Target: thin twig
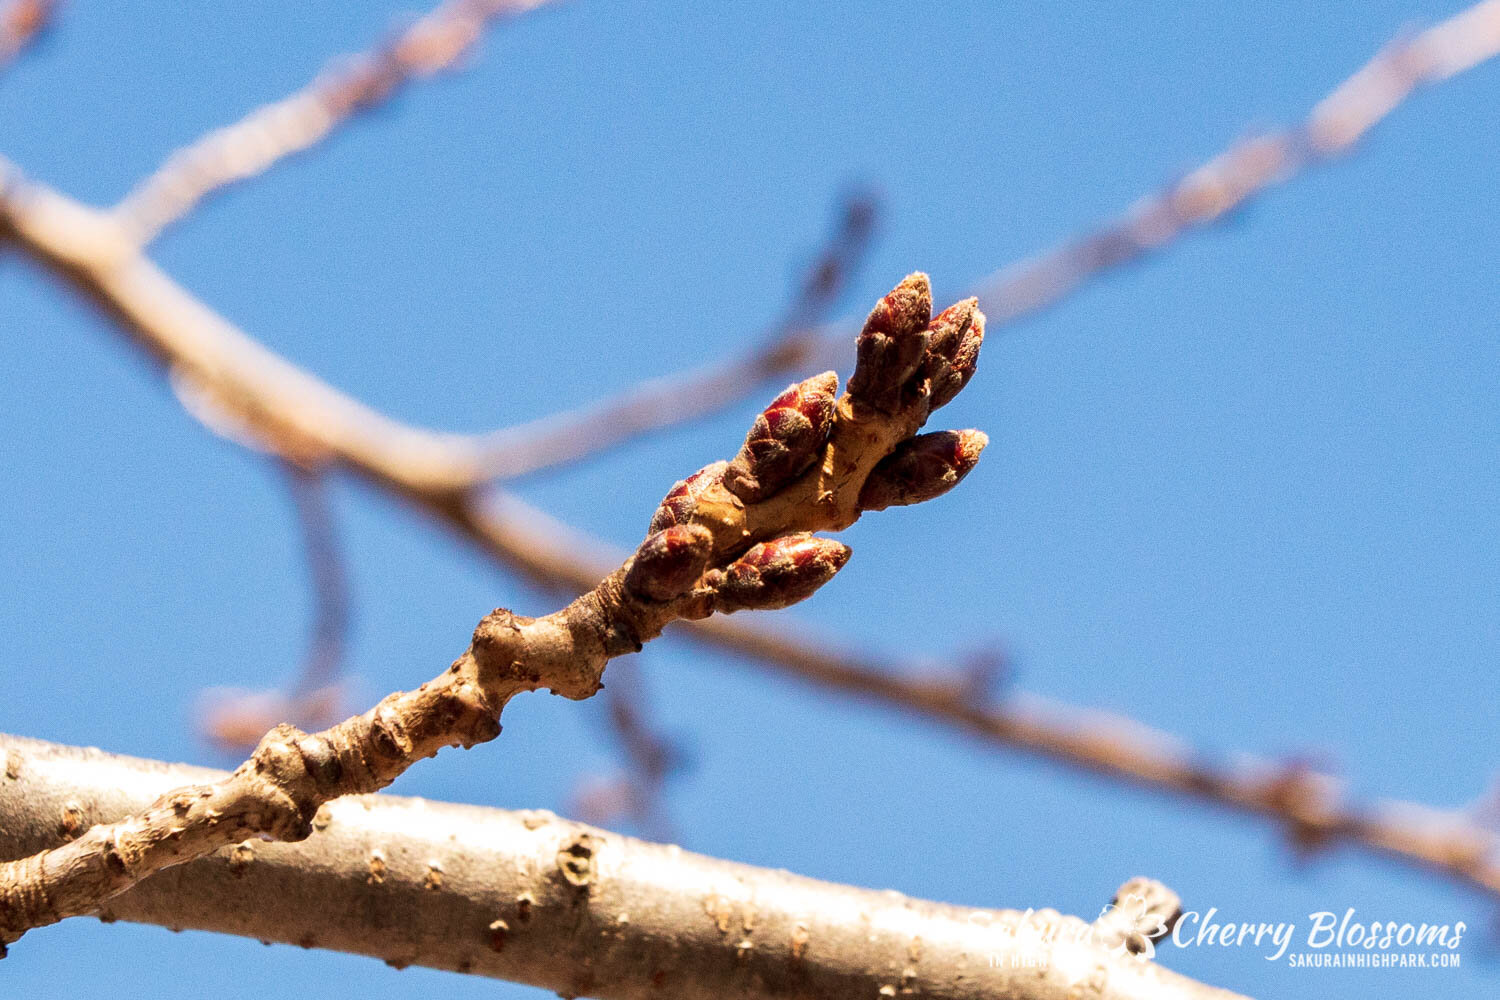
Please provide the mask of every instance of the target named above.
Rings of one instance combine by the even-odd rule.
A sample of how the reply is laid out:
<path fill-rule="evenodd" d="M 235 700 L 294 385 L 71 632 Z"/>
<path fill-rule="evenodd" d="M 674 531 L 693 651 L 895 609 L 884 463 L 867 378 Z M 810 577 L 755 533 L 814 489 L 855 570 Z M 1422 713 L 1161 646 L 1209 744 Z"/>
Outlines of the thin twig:
<path fill-rule="evenodd" d="M 1431 28 L 1391 44 L 1322 100 L 1299 126 L 1239 141 L 1189 173 L 1165 191 L 1144 197 L 1124 215 L 1096 229 L 1004 268 L 978 283 L 976 290 L 989 320 L 990 333 L 1056 305 L 1083 284 L 1152 253 L 1165 250 L 1189 232 L 1221 221 L 1259 194 L 1314 167 L 1348 153 L 1364 135 L 1417 90 L 1452 77 L 1500 54 L 1500 0 L 1484 0 Z M 663 378 L 575 414 L 545 419 L 517 429 L 516 438 L 556 421 L 573 423 L 582 435 L 591 429 L 614 445 L 626 439 L 609 425 L 623 409 L 627 413 L 637 394 L 669 400 L 673 392 L 698 403 L 677 414 L 663 413 L 647 426 L 654 431 L 733 405 L 758 386 L 756 381 L 724 376 L 724 369 L 710 368 Z M 849 330 L 839 325 L 805 346 L 800 362 L 813 367 L 836 365 L 848 357 Z M 503 478 L 505 464 L 491 465 Z"/>
<path fill-rule="evenodd" d="M 58 0 L 10 0 L 0 11 L 0 67 L 4 67 L 41 36 L 51 24 L 60 4 Z"/>
<path fill-rule="evenodd" d="M 803 371 L 822 350 L 821 326 L 866 258 L 876 217 L 874 196 L 861 191 L 844 200 L 835 232 L 802 279 L 798 295 L 753 351 L 728 362 L 639 383 L 620 396 L 573 411 L 556 414 L 490 434 L 481 446 L 482 479 L 507 480 L 578 462 L 645 435 L 670 428 L 717 411 L 746 396 L 769 379 Z"/>
<path fill-rule="evenodd" d="M 293 696 L 306 696 L 335 684 L 341 673 L 350 624 L 349 582 L 338 538 L 325 470 L 294 464 L 284 464 L 303 534 L 303 547 L 306 555 L 313 599 L 313 627 L 302 671 L 293 691 Z"/>
<path fill-rule="evenodd" d="M 1169 246 L 1188 231 L 1221 221 L 1259 194 L 1311 168 L 1347 154 L 1362 137 L 1418 90 L 1448 79 L 1500 54 L 1500 0 L 1485 0 L 1411 37 L 1396 39 L 1320 101 L 1299 125 L 1242 140 L 1190 172 L 1167 190 L 1139 201 L 1123 216 L 1079 238 L 1001 270 L 981 284 L 978 294 L 994 329 L 1053 306 L 1086 281 Z"/>
<path fill-rule="evenodd" d="M 625 658 L 613 666 L 602 693 L 611 732 L 626 761 L 622 774 L 588 777 L 575 798 L 582 820 L 603 824 L 613 823 L 619 816 L 629 816 L 638 832 L 654 840 L 675 840 L 665 801 L 665 783 L 681 766 L 682 755 L 676 745 L 652 726 L 646 688 L 639 657 Z"/>
<path fill-rule="evenodd" d="M 315 835 L 298 844 L 252 842 L 163 872 L 110 901 L 98 916 L 371 955 L 395 966 L 419 965 L 528 983 L 564 995 L 645 1000 L 649 998 L 859 997 L 998 998 L 1057 1000 L 1085 995 L 1100 1000 L 1235 1000 L 1234 995 L 1196 983 L 1157 965 L 1112 926 L 1123 914 L 1127 931 L 1149 936 L 1170 921 L 1142 903 L 1163 892 L 1173 910 L 1177 900 L 1159 884 L 1132 879 L 1095 923 L 1047 910 L 1027 912 L 950 906 L 728 862 L 574 823 L 543 811 L 512 812 L 383 795 L 334 800 L 317 813 Z M 225 772 L 154 762 L 0 734 L 0 861 L 56 847 L 67 834 L 58 817 L 71 816 L 74 826 L 118 821 L 178 786 L 220 782 Z"/>
<path fill-rule="evenodd" d="M 272 726 L 285 719 L 305 728 L 322 729 L 342 715 L 340 683 L 350 624 L 349 585 L 330 499 L 326 469 L 276 460 L 285 475 L 303 533 L 303 549 L 307 561 L 313 609 L 308 646 L 297 680 L 285 690 L 214 692 L 202 716 L 201 729 L 218 747 L 236 752 L 248 751 Z"/>
<path fill-rule="evenodd" d="M 390 101 L 407 84 L 451 68 L 471 49 L 489 23 L 533 10 L 554 0 L 450 0 L 413 23 L 389 43 L 368 52 L 334 61 L 301 91 L 257 109 L 234 124 L 212 131 L 171 155 L 156 171 L 142 181 L 113 209 L 117 221 L 129 238 L 143 247 L 157 239 L 163 231 L 186 216 L 206 198 L 235 183 L 258 175 L 286 157 L 309 149 L 358 114 Z"/>
<path fill-rule="evenodd" d="M 649 533 L 636 552 L 565 607 L 536 619 L 498 608 L 480 621 L 463 653 L 437 676 L 413 691 L 395 692 L 365 713 L 310 735 L 285 722 L 266 733 L 245 764 L 219 782 L 176 789 L 125 820 L 93 826 L 66 844 L 0 865 L 0 945 L 14 941 L 29 930 L 97 910 L 104 902 L 152 875 L 248 839 L 299 841 L 311 836 L 316 812 L 333 798 L 381 790 L 416 763 L 449 746 L 471 747 L 500 735 L 500 714 L 514 695 L 541 689 L 578 701 L 597 693 L 608 661 L 640 650 L 669 624 L 739 611 L 782 609 L 811 596 L 847 563 L 848 547 L 815 533 L 843 531 L 866 511 L 929 501 L 953 486 L 972 468 L 986 442 L 978 431 L 917 436 L 927 419 L 952 396 L 929 390 L 934 381 L 961 389 L 973 371 L 972 359 L 955 361 L 944 340 L 927 343 L 932 300 L 926 275 L 912 274 L 883 299 L 860 334 L 861 359 L 842 397 L 832 373 L 814 376 L 778 398 L 758 417 L 734 461 L 717 463 L 718 475 L 678 484 L 650 520 Z M 973 308 L 966 302 L 932 322 L 941 331 L 945 318 Z M 919 470 L 901 462 L 907 453 L 925 456 Z M 948 458 L 932 449 L 933 438 L 946 446 Z M 907 493 L 893 504 L 898 485 Z"/>

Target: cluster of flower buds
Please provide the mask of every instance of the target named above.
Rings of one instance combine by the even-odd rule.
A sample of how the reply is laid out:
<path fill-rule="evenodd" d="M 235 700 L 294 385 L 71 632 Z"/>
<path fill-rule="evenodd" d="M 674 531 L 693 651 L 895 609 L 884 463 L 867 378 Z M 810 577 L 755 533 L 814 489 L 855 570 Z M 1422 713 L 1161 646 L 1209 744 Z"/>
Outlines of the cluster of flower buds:
<path fill-rule="evenodd" d="M 988 442 L 987 435 L 975 429 L 922 434 L 906 440 L 872 470 L 858 496 L 861 510 L 878 511 L 893 506 L 911 505 L 936 498 L 956 486 L 975 465 Z"/>
<path fill-rule="evenodd" d="M 634 556 L 625 578 L 625 587 L 637 595 L 655 601 L 669 601 L 692 590 L 706 569 L 713 550 L 713 538 L 709 529 L 696 525 L 676 525 L 653 533 L 640 546 Z"/>
<path fill-rule="evenodd" d="M 729 463 L 721 460 L 704 467 L 686 479 L 677 482 L 662 501 L 651 520 L 648 531 L 654 533 L 670 527 L 689 523 L 692 514 L 702 493 L 721 481 Z"/>
<path fill-rule="evenodd" d="M 805 533 L 782 536 L 754 546 L 722 572 L 712 570 L 705 579 L 716 592 L 715 609 L 725 612 L 747 609 L 780 609 L 805 600 L 826 583 L 844 566 L 850 555 L 850 549 L 838 541 Z"/>
<path fill-rule="evenodd" d="M 724 486 L 747 503 L 754 503 L 772 495 L 803 472 L 821 455 L 834 423 L 838 382 L 837 374 L 830 371 L 791 386 L 777 397 L 757 418 L 740 451 L 723 473 Z"/>
<path fill-rule="evenodd" d="M 713 553 L 730 559 L 739 546 L 728 538 L 751 540 L 749 530 L 733 522 L 734 505 L 725 505 L 719 487 L 747 506 L 771 499 L 821 461 L 829 462 L 830 482 L 846 483 L 851 470 L 863 468 L 876 456 L 859 452 L 873 445 L 884 455 L 859 485 L 858 510 L 876 510 L 928 501 L 952 489 L 975 466 L 988 440 L 979 430 L 947 431 L 913 436 L 890 449 L 891 436 L 881 420 L 909 434 L 931 411 L 951 401 L 973 376 L 984 332 L 984 317 L 971 297 L 933 316 L 930 284 L 925 274 L 913 273 L 882 298 L 869 315 L 857 341 L 857 368 L 847 387 L 854 421 L 874 421 L 825 459 L 839 416 L 837 375 L 828 371 L 787 388 L 759 415 L 734 460 L 710 465 L 675 485 L 653 515 L 649 535 L 635 554 L 623 580 L 627 591 L 646 601 L 677 602 L 676 610 L 687 618 L 719 611 L 783 608 L 807 598 L 846 564 L 850 551 L 843 543 L 809 534 L 789 534 L 756 544 L 726 566 Z M 713 510 L 699 510 L 712 494 Z"/>
<path fill-rule="evenodd" d="M 928 328 L 932 305 L 932 293 L 927 275 L 919 272 L 908 276 L 880 301 L 870 313 L 856 342 L 856 368 L 848 386 L 849 394 L 856 400 L 884 412 L 891 412 L 899 407 L 904 389 L 923 363 L 929 340 Z"/>

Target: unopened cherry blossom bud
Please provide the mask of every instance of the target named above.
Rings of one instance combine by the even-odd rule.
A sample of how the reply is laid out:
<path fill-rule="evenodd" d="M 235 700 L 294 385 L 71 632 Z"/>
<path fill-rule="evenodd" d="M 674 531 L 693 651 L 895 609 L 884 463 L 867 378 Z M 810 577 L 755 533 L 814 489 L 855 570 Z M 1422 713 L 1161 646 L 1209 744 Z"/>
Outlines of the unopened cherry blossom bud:
<path fill-rule="evenodd" d="M 918 272 L 907 277 L 878 303 L 869 315 L 857 340 L 857 358 L 855 371 L 848 385 L 849 393 L 854 399 L 884 411 L 894 410 L 900 403 L 902 390 L 922 363 L 928 337 L 927 328 L 930 319 L 932 300 L 928 276 Z"/>
<path fill-rule="evenodd" d="M 935 410 L 952 400 L 967 383 L 974 373 L 984 334 L 985 316 L 977 307 L 977 299 L 969 298 L 949 307 L 931 321 L 924 368 L 931 385 L 930 409 Z"/>
<path fill-rule="evenodd" d="M 986 434 L 976 430 L 938 432 L 919 435 L 904 442 L 873 469 L 860 492 L 859 503 L 862 510 L 878 511 L 893 506 L 911 505 L 936 498 L 956 486 L 975 465 L 988 441 Z"/>
<path fill-rule="evenodd" d="M 699 525 L 677 525 L 652 534 L 639 547 L 633 558 L 625 579 L 625 587 L 637 595 L 658 601 L 668 601 L 689 591 L 704 572 L 713 549 L 712 532 Z"/>
<path fill-rule="evenodd" d="M 773 494 L 808 468 L 821 454 L 834 422 L 838 378 L 834 372 L 826 372 L 789 387 L 758 416 L 739 453 L 724 472 L 723 480 L 726 487 L 747 503 L 757 502 Z"/>
<path fill-rule="evenodd" d="M 849 559 L 850 548 L 835 540 L 803 533 L 783 536 L 754 546 L 724 571 L 717 585 L 716 608 L 725 612 L 746 609 L 779 609 L 799 602 L 810 596 L 837 573 Z"/>
<path fill-rule="evenodd" d="M 676 483 L 663 500 L 652 517 L 648 530 L 653 533 L 675 525 L 688 523 L 699 497 L 705 490 L 720 482 L 728 463 L 721 460 L 707 466 L 685 479 Z"/>

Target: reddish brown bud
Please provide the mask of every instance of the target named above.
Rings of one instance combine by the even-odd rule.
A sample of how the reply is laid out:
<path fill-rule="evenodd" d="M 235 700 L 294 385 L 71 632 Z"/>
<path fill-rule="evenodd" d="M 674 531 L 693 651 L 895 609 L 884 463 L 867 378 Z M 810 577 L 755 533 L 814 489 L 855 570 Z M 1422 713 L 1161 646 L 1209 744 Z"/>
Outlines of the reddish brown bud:
<path fill-rule="evenodd" d="M 930 284 L 926 275 L 918 272 L 907 277 L 878 303 L 869 315 L 857 340 L 857 358 L 855 371 L 848 385 L 849 394 L 859 401 L 886 411 L 894 410 L 899 404 L 902 389 L 921 364 L 928 337 L 927 330 L 932 304 Z"/>
<path fill-rule="evenodd" d="M 652 518 L 648 531 L 654 533 L 675 525 L 687 523 L 696 505 L 698 497 L 707 489 L 721 480 L 728 463 L 719 461 L 706 466 L 686 479 L 676 483 L 661 503 Z"/>
<path fill-rule="evenodd" d="M 739 453 L 724 472 L 723 480 L 726 487 L 747 503 L 753 503 L 770 496 L 809 467 L 819 456 L 833 427 L 838 380 L 835 372 L 827 372 L 789 387 L 758 416 Z"/>
<path fill-rule="evenodd" d="M 849 559 L 850 549 L 838 541 L 809 534 L 791 534 L 754 546 L 724 572 L 717 586 L 716 608 L 727 613 L 743 609 L 779 609 L 799 602 L 810 596 L 837 573 Z"/>
<path fill-rule="evenodd" d="M 924 370 L 930 381 L 931 390 L 930 409 L 935 410 L 952 400 L 967 383 L 974 373 L 984 334 L 985 316 L 977 307 L 977 299 L 969 298 L 949 307 L 931 321 Z"/>
<path fill-rule="evenodd" d="M 859 498 L 860 509 L 878 511 L 893 506 L 911 505 L 936 498 L 954 487 L 975 465 L 988 441 L 987 435 L 975 429 L 924 434 L 908 439 L 874 468 L 861 490 Z"/>
<path fill-rule="evenodd" d="M 707 567 L 713 548 L 713 537 L 708 529 L 699 525 L 678 525 L 652 534 L 639 547 L 633 558 L 625 579 L 625 588 L 640 596 L 659 601 L 671 600 L 689 591 Z"/>

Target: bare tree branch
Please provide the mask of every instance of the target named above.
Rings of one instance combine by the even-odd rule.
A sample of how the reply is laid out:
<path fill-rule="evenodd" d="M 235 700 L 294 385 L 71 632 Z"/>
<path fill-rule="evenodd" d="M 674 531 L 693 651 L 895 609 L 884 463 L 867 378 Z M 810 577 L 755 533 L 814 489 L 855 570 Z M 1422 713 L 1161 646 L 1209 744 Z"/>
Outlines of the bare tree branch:
<path fill-rule="evenodd" d="M 8 239 L 65 278 L 104 310 L 171 374 L 180 396 L 191 399 L 193 412 L 223 433 L 302 465 L 331 461 L 363 472 L 385 486 L 409 493 L 436 496 L 467 488 L 481 477 L 481 457 L 473 439 L 410 427 L 382 415 L 274 354 L 188 293 L 146 258 L 110 217 L 23 178 L 18 170 L 0 159 L 0 239 Z"/>
<path fill-rule="evenodd" d="M 483 476 L 484 458 L 472 439 L 420 431 L 391 421 L 275 356 L 192 298 L 146 260 L 110 219 L 10 174 L 0 188 L 0 231 L 103 305 L 181 381 L 196 388 L 205 405 L 273 451 L 295 461 L 336 461 L 432 512 L 509 564 L 543 581 L 588 591 L 600 570 L 593 548 L 564 544 L 565 532 L 538 535 L 516 524 L 523 507 L 503 498 L 499 509 L 471 487 Z M 1393 807 L 1372 813 L 1339 806 L 1335 798 L 1316 792 L 1328 782 L 1280 769 L 1272 779 L 1254 780 L 1205 768 L 1186 753 L 1168 753 L 1153 741 L 1122 742 L 1109 726 L 1075 728 L 1052 721 L 979 712 L 968 704 L 793 644 L 769 631 L 712 621 L 699 634 L 821 683 L 915 708 L 931 718 L 962 724 L 991 738 L 1106 773 L 1284 819 L 1304 845 L 1343 840 L 1421 864 L 1494 892 L 1500 885 L 1492 858 L 1493 839 L 1456 816 L 1412 823 L 1412 807 Z M 1449 77 L 1491 55 L 1500 45 L 1500 2 L 1490 0 L 1387 51 L 1319 106 L 1294 145 L 1332 155 L 1350 144 L 1418 85 Z M 1199 205 L 1185 220 L 1215 218 L 1270 182 L 1289 161 L 1267 171 L 1260 155 L 1240 151 L 1184 187 L 1168 202 Z M 1094 260 L 1101 266 L 1130 257 L 1112 251 Z M 1281 149 L 1284 143 L 1244 149 Z"/>
<path fill-rule="evenodd" d="M 119 236 L 107 218 L 14 173 L 0 176 L 0 230 L 107 310 L 134 339 L 200 391 L 222 424 L 291 459 L 334 461 L 424 510 L 494 558 L 545 586 L 585 593 L 619 564 L 606 548 L 509 496 L 489 496 L 469 486 L 482 461 L 467 439 L 418 430 L 379 415 L 268 351 L 183 290 Z M 836 690 L 854 693 L 1018 748 L 1103 774 L 1281 819 L 1294 831 L 1318 830 L 1316 840 L 1359 846 L 1434 870 L 1493 893 L 1500 893 L 1500 863 L 1493 858 L 1494 838 L 1465 818 L 1398 804 L 1369 815 L 1328 795 L 1282 797 L 1290 786 L 1203 772 L 1199 757 L 1187 751 L 1166 752 L 1156 740 L 1122 744 L 1120 732 L 1139 732 L 1133 724 L 1094 726 L 1083 711 L 1059 711 L 1056 718 L 1011 715 L 876 669 L 862 658 L 831 655 L 823 645 L 798 642 L 779 630 L 744 622 L 694 622 L 687 635 L 752 656 L 768 666 Z M 1297 779 L 1292 788 L 1332 787 L 1333 779 Z"/>
<path fill-rule="evenodd" d="M 999 748 L 1014 749 L 1111 779 L 1269 819 L 1281 826 L 1298 849 L 1358 848 L 1441 875 L 1486 893 L 1500 895 L 1500 836 L 1464 812 L 1440 810 L 1412 802 L 1392 801 L 1362 805 L 1345 799 L 1339 779 L 1300 767 L 1234 754 L 1235 766 L 1222 765 L 1178 738 L 1117 715 L 1079 708 L 1012 691 L 998 706 L 974 697 L 972 673 L 961 665 L 946 679 L 922 679 L 923 667 L 840 650 L 837 643 L 803 629 L 784 629 L 754 620 L 716 618 L 692 623 L 680 633 L 691 640 L 744 655 L 750 664 L 969 734 Z M 508 496 L 477 511 L 464 529 L 495 557 L 537 581 L 573 587 L 610 562 L 611 549 Z"/>
<path fill-rule="evenodd" d="M 540 811 L 518 813 L 375 794 L 338 799 L 318 810 L 312 836 L 298 844 L 246 842 L 160 873 L 110 901 L 99 917 L 211 931 L 374 956 L 396 966 L 419 965 L 528 983 L 569 996 L 718 998 L 895 996 L 1061 1000 L 1085 994 L 1104 1000 L 1234 1000 L 1234 995 L 1193 982 L 1149 961 L 1140 941 L 1169 925 L 1175 898 L 1167 894 L 1166 913 L 1151 905 L 1159 886 L 1135 879 L 1120 890 L 1136 904 L 1115 908 L 1093 924 L 1052 911 L 970 909 L 833 884 L 715 859 L 577 824 Z M 225 772 L 148 761 L 0 735 L 0 861 L 54 848 L 81 825 L 110 823 L 135 813 L 176 786 L 219 784 Z"/>
<path fill-rule="evenodd" d="M 257 176 L 287 157 L 311 148 L 358 114 L 391 100 L 406 84 L 447 70 L 469 51 L 489 22 L 531 11 L 554 0 L 450 0 L 418 20 L 384 46 L 359 55 L 336 60 L 304 89 L 252 112 L 240 121 L 209 133 L 176 152 L 121 200 L 112 213 L 126 237 L 141 247 L 149 244 L 210 196 L 235 183 Z"/>
<path fill-rule="evenodd" d="M 708 638 L 717 649 L 737 649 L 756 665 L 929 721 L 956 728 L 999 748 L 1014 749 L 1107 778 L 1264 818 L 1283 828 L 1291 845 L 1304 853 L 1350 846 L 1446 877 L 1460 885 L 1500 896 L 1500 837 L 1465 811 L 1446 811 L 1407 801 L 1354 802 L 1347 798 L 1341 780 L 1299 764 L 1272 761 L 1238 753 L 1216 760 L 1169 734 L 1116 714 L 1085 709 L 1014 691 L 994 707 L 974 701 L 966 690 L 966 674 L 955 670 L 952 681 L 913 679 L 907 669 L 866 656 L 839 653 L 831 645 L 738 621 L 698 622 L 689 636 Z"/>
<path fill-rule="evenodd" d="M 18 56 L 43 33 L 51 24 L 59 4 L 58 0 L 10 0 L 0 10 L 0 68 L 4 67 Z"/>
<path fill-rule="evenodd" d="M 311 835 L 316 811 L 330 799 L 382 789 L 413 764 L 447 746 L 471 747 L 500 735 L 499 715 L 513 695 L 542 688 L 576 700 L 595 694 L 609 660 L 639 650 L 673 621 L 705 619 L 716 612 L 785 608 L 810 596 L 844 566 L 850 550 L 813 532 L 844 530 L 869 509 L 922 502 L 952 488 L 975 464 L 986 441 L 978 431 L 917 435 L 933 411 L 966 383 L 973 370 L 973 352 L 953 354 L 948 336 L 958 315 L 975 338 L 983 320 L 969 300 L 933 318 L 928 277 L 913 273 L 876 305 L 858 339 L 860 360 L 842 397 L 833 372 L 811 377 L 778 396 L 755 422 L 738 454 L 676 484 L 653 516 L 646 539 L 625 563 L 560 611 L 534 620 L 499 608 L 479 622 L 468 647 L 448 669 L 415 691 L 393 693 L 368 712 L 313 735 L 283 723 L 264 736 L 248 761 L 223 781 L 177 789 L 130 818 L 91 828 L 76 840 L 33 856 L 0 865 L 0 943 L 17 940 L 27 930 L 90 911 L 148 876 L 251 837 L 297 842 Z M 897 483 L 906 493 L 892 500 Z"/>

